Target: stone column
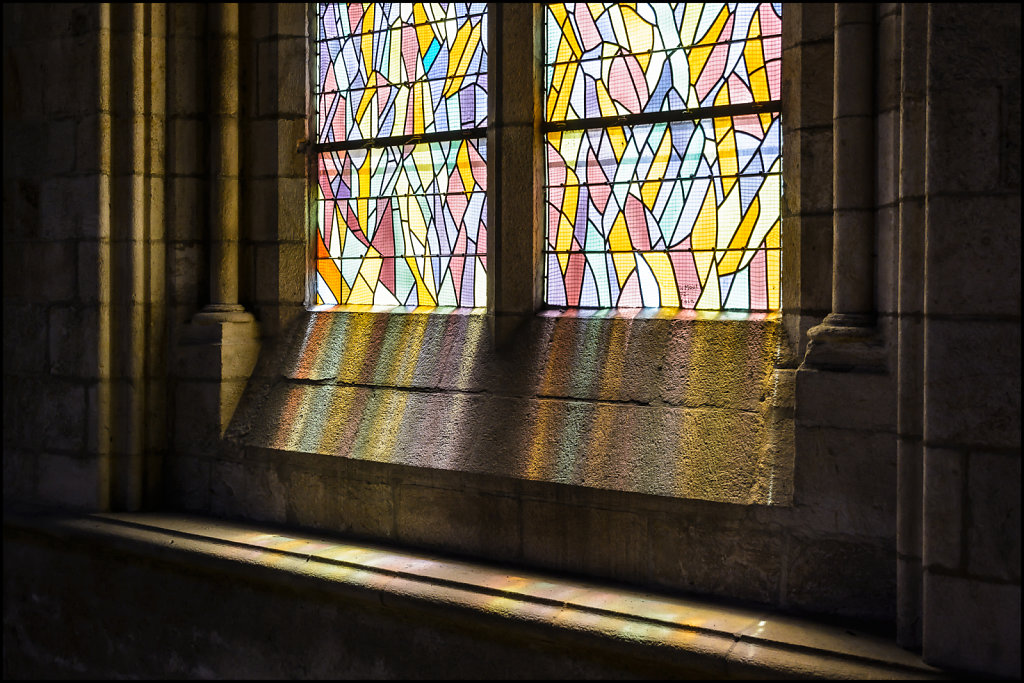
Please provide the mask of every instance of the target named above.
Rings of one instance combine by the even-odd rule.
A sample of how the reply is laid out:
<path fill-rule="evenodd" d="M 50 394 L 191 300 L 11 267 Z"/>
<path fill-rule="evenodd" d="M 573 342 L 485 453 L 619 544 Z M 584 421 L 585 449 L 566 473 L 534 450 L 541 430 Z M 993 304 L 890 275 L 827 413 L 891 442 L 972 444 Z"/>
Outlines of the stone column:
<path fill-rule="evenodd" d="M 542 199 L 543 167 L 541 124 L 541 5 L 532 3 L 489 3 L 488 8 L 488 81 L 489 90 L 487 153 L 488 180 L 487 207 L 488 235 L 488 304 L 495 344 L 501 346 L 507 343 L 516 329 L 533 315 L 541 302 L 542 290 L 540 247 L 543 227 Z"/>
<path fill-rule="evenodd" d="M 857 367 L 876 368 L 885 361 L 881 356 L 882 347 L 875 325 L 874 221 L 875 205 L 874 59 L 875 45 L 874 4 L 836 3 L 835 10 L 833 117 L 833 259 L 832 310 L 819 325 L 807 331 L 810 341 L 805 360 L 812 366 L 845 368 Z"/>
<path fill-rule="evenodd" d="M 927 5 L 912 3 L 901 6 L 901 72 L 900 87 L 898 219 L 899 223 L 898 288 L 896 344 L 897 376 L 897 640 L 904 647 L 915 649 L 921 646 L 922 550 L 921 525 L 922 521 L 923 445 L 922 441 L 923 399 L 924 212 L 925 172 L 925 106 Z"/>
<path fill-rule="evenodd" d="M 255 319 L 239 302 L 239 119 L 241 114 L 239 92 L 239 7 L 237 3 L 209 4 L 210 63 L 212 67 L 210 90 L 210 171 L 209 194 L 210 248 L 210 302 L 195 316 L 183 335 L 178 371 L 183 380 L 178 387 L 178 428 L 189 430 L 184 442 L 202 441 L 222 435 L 228 425 L 255 364 L 259 350 L 259 330 Z"/>
<path fill-rule="evenodd" d="M 210 184 L 210 211 L 209 216 L 211 232 L 210 275 L 210 302 L 196 318 L 216 322 L 227 321 L 248 322 L 253 319 L 238 302 L 239 178 L 239 68 L 238 3 L 225 3 L 210 5 L 212 41 L 210 62 L 216 71 L 211 89 Z"/>

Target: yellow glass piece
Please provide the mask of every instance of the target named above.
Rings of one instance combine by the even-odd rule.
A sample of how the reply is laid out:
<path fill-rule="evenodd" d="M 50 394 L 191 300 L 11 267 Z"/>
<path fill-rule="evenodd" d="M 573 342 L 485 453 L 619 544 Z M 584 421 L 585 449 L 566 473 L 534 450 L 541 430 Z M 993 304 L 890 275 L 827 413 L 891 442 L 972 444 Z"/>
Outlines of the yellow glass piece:
<path fill-rule="evenodd" d="M 780 221 L 776 220 L 766 236 L 765 241 L 766 248 L 780 248 Z"/>
<path fill-rule="evenodd" d="M 764 62 L 762 42 L 753 38 L 760 35 L 759 14 L 755 13 L 752 19 L 749 34 L 752 39 L 747 42 L 744 47 L 744 57 L 748 70 L 751 88 L 755 101 L 760 102 L 770 100 L 768 85 L 767 73 Z"/>
<path fill-rule="evenodd" d="M 470 191 L 474 188 L 475 182 L 468 152 L 469 145 L 464 142 L 460 146 L 457 155 L 457 167 L 465 190 Z M 426 169 L 428 173 L 431 172 L 433 164 L 431 164 L 431 169 Z"/>
<path fill-rule="evenodd" d="M 609 235 L 609 247 L 611 251 L 631 251 L 633 247 L 625 219 L 624 214 L 619 212 L 616 217 Z"/>
<path fill-rule="evenodd" d="M 565 25 L 568 15 L 567 10 L 564 3 L 552 3 L 547 6 L 562 34 L 564 37 L 565 31 Z"/>
<path fill-rule="evenodd" d="M 718 41 L 729 15 L 728 8 L 724 6 L 706 35 L 701 37 L 699 41 L 702 47 L 694 47 L 689 52 L 688 59 L 690 70 L 690 78 L 691 84 L 696 84 L 714 47 L 713 43 Z"/>
<path fill-rule="evenodd" d="M 368 253 L 362 260 L 356 280 L 350 296 L 350 304 L 373 304 L 373 295 L 382 265 L 380 254 L 370 246 Z"/>
<path fill-rule="evenodd" d="M 660 295 L 660 306 L 675 307 L 680 306 L 679 292 L 670 258 L 666 252 L 644 252 L 643 257 L 650 267 L 658 283 Z"/>
<path fill-rule="evenodd" d="M 597 96 L 601 114 L 603 116 L 613 116 L 618 114 L 616 107 L 607 90 L 604 80 L 601 80 L 596 83 Z"/>
<path fill-rule="evenodd" d="M 460 90 L 475 51 L 475 47 L 480 40 L 481 23 L 477 23 L 471 27 L 468 22 L 462 25 L 458 31 L 449 57 L 448 68 L 444 97 L 449 97 Z"/>
<path fill-rule="evenodd" d="M 760 215 L 760 203 L 757 196 L 752 201 L 738 228 L 730 241 L 725 254 L 719 264 L 718 269 L 719 274 L 724 275 L 734 272 L 739 269 L 741 260 L 744 254 L 743 248 L 747 246 L 757 246 L 748 244 L 756 222 Z"/>
<path fill-rule="evenodd" d="M 720 284 L 718 276 L 714 273 L 710 272 L 714 267 L 713 262 L 709 269 L 709 274 L 706 278 L 706 285 L 702 279 L 704 287 L 701 295 L 696 303 L 695 308 L 705 310 L 721 310 Z M 696 261 L 700 262 L 698 254 L 694 254 Z M 698 275 L 701 271 L 702 266 L 698 265 Z"/>
<path fill-rule="evenodd" d="M 340 271 L 335 261 L 323 259 L 319 260 L 319 272 L 330 290 L 334 295 L 337 301 L 341 302 L 341 286 L 342 280 Z"/>
<path fill-rule="evenodd" d="M 556 255 L 558 260 L 561 273 L 564 276 L 567 270 L 569 259 L 569 254 L 566 252 L 558 252 Z"/>
<path fill-rule="evenodd" d="M 557 93 L 557 98 L 554 107 L 554 120 L 564 120 L 566 119 L 572 91 L 576 75 L 576 69 L 566 65 L 564 68 L 564 74 L 562 82 Z"/>
<path fill-rule="evenodd" d="M 777 157 L 757 194 L 761 204 L 761 210 L 747 243 L 748 249 L 753 249 L 760 245 L 781 213 L 781 201 L 780 182 L 781 160 Z"/>
<path fill-rule="evenodd" d="M 336 258 L 340 257 L 344 251 L 344 245 L 348 230 L 344 229 L 344 220 L 341 213 L 341 205 L 335 204 L 334 212 L 335 216 L 334 223 L 334 229 L 331 242 L 331 247 L 329 250 L 329 256 Z"/>
<path fill-rule="evenodd" d="M 579 193 L 578 188 L 575 184 L 578 180 L 571 170 L 567 169 L 567 185 L 564 189 L 563 207 L 556 239 L 556 251 L 567 251 L 571 248 L 573 232 L 573 221 L 577 212 Z"/>
<path fill-rule="evenodd" d="M 402 197 L 398 200 L 406 205 L 402 207 L 402 215 L 408 216 L 410 233 L 417 238 L 420 244 L 426 244 L 427 240 L 427 230 L 425 221 L 418 202 L 414 199 L 407 197 Z"/>
<path fill-rule="evenodd" d="M 715 201 L 715 193 L 714 184 L 710 183 L 707 190 L 702 207 L 695 222 L 691 235 L 691 248 L 695 250 L 706 250 L 709 254 L 709 258 L 713 258 L 712 250 L 716 248 L 717 216 L 717 207 Z"/>
<path fill-rule="evenodd" d="M 432 295 L 421 275 L 419 266 L 417 262 L 424 259 L 421 257 L 406 256 L 405 259 L 408 266 L 413 275 L 417 292 L 417 300 L 419 305 L 430 305 L 434 300 Z"/>
<path fill-rule="evenodd" d="M 699 280 L 701 284 L 702 288 L 706 288 L 710 273 L 715 263 L 714 259 L 715 255 L 713 251 L 693 251 L 693 256 Z"/>
<path fill-rule="evenodd" d="M 699 23 L 700 16 L 703 10 L 704 5 L 700 3 L 686 3 L 684 9 L 684 15 L 680 33 L 680 37 L 681 45 L 687 46 L 692 45 L 695 41 L 695 36 Z"/>
<path fill-rule="evenodd" d="M 722 175 L 723 189 L 726 194 L 730 193 L 737 180 L 735 176 L 738 172 L 738 161 L 736 147 L 735 134 L 732 117 L 718 117 L 714 119 L 714 124 L 719 162 L 719 170 Z M 729 105 L 727 94 L 723 98 L 723 93 L 727 93 L 727 89 L 723 87 L 714 101 L 716 105 Z"/>
<path fill-rule="evenodd" d="M 621 162 L 625 150 L 627 146 L 627 141 L 623 131 L 622 127 L 615 126 L 608 128 L 608 134 L 615 156 L 617 162 Z"/>
<path fill-rule="evenodd" d="M 635 259 L 635 254 L 632 252 L 620 253 L 622 252 L 613 252 L 612 257 L 620 290 L 636 266 Z"/>
<path fill-rule="evenodd" d="M 724 251 L 729 244 L 733 235 L 740 223 L 741 213 L 740 193 L 738 185 L 734 183 L 733 190 L 727 194 L 721 205 L 718 206 L 716 211 L 717 233 L 715 247 L 719 252 L 717 259 L 721 259 Z"/>
<path fill-rule="evenodd" d="M 416 25 L 417 23 L 416 32 L 421 56 L 426 54 L 434 38 L 433 27 L 425 22 L 429 20 L 421 2 L 413 4 L 413 14 Z"/>
<path fill-rule="evenodd" d="M 364 10 L 362 21 L 363 32 L 368 32 L 373 29 L 374 23 L 375 3 L 370 3 Z M 360 41 L 363 58 L 363 64 L 368 66 L 373 64 L 373 50 L 372 41 L 365 38 Z"/>
<path fill-rule="evenodd" d="M 626 30 L 626 38 L 630 51 L 634 53 L 649 53 L 654 47 L 654 27 L 638 15 L 635 9 L 635 3 L 633 7 L 623 4 L 621 8 L 623 20 Z"/>
<path fill-rule="evenodd" d="M 424 113 L 429 97 L 429 90 L 425 81 L 419 81 L 413 84 L 414 100 L 414 125 L 413 134 L 419 134 L 424 132 L 425 128 L 425 118 Z M 429 111 L 426 116 L 429 117 Z"/>
<path fill-rule="evenodd" d="M 392 81 L 413 80 L 414 76 L 410 74 L 403 78 L 402 73 L 404 66 L 401 53 L 402 41 L 400 30 L 392 30 L 387 33 L 389 46 L 387 65 L 387 73 L 392 74 Z"/>

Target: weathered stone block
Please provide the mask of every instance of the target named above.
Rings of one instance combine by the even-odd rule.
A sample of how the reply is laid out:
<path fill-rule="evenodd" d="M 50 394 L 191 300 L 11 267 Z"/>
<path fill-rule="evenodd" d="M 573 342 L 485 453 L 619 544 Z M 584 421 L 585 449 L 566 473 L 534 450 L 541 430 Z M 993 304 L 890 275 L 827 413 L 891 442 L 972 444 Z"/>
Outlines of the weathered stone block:
<path fill-rule="evenodd" d="M 205 201 L 207 182 L 204 178 L 194 178 L 176 177 L 167 180 L 166 189 L 167 202 L 165 211 L 166 229 L 166 240 L 190 242 L 206 239 L 209 222 Z"/>
<path fill-rule="evenodd" d="M 714 515 L 695 516 L 690 514 L 651 514 L 648 523 L 651 580 L 672 589 L 708 594 L 728 594 L 740 599 L 767 603 L 776 602 L 780 586 L 786 538 L 780 533 L 761 533 L 743 524 L 741 520 L 716 519 Z"/>
<path fill-rule="evenodd" d="M 49 344 L 50 374 L 84 378 L 94 378 L 98 376 L 99 363 L 98 350 L 99 312 L 96 307 L 64 306 L 53 306 L 49 312 Z"/>
<path fill-rule="evenodd" d="M 793 536 L 789 542 L 783 603 L 789 607 L 856 618 L 892 623 L 895 619 L 896 589 L 896 564 L 895 539 L 880 539 L 873 543 L 863 540 L 854 541 L 838 538 Z"/>
<path fill-rule="evenodd" d="M 999 142 L 1000 127 L 994 124 L 1000 120 L 1000 91 L 998 87 L 964 81 L 959 83 L 955 90 L 943 91 L 929 90 L 927 135 L 928 155 L 928 191 L 933 194 L 950 193 L 957 195 L 957 199 L 967 192 L 991 192 L 999 189 L 999 164 L 994 162 L 999 158 Z M 964 106 L 963 102 L 970 102 L 970 106 Z"/>
<path fill-rule="evenodd" d="M 923 507 L 922 532 L 923 553 L 922 557 L 925 567 L 937 567 L 947 570 L 958 570 L 962 568 L 963 556 L 962 540 L 964 503 L 963 491 L 965 486 L 964 453 L 932 447 L 924 447 Z"/>
<path fill-rule="evenodd" d="M 1020 267 L 1020 203 L 1018 198 L 1010 196 L 967 196 L 929 197 L 927 212 L 926 310 L 931 314 L 1020 316 L 1021 306 Z"/>
<path fill-rule="evenodd" d="M 931 443 L 944 444 L 973 445 L 978 448 L 1020 448 L 1021 372 L 1020 322 L 992 322 L 928 319 L 925 326 L 925 440 Z"/>
<path fill-rule="evenodd" d="M 977 452 L 967 456 L 967 494 L 964 504 L 970 524 L 967 531 L 967 569 L 971 574 L 1015 582 L 1020 582 L 1021 536 L 1021 488 L 1021 461 L 1018 454 L 996 454 Z"/>
<path fill-rule="evenodd" d="M 511 558 L 517 555 L 520 547 L 519 504 L 515 499 L 488 495 L 476 492 L 439 489 L 409 484 L 399 484 L 395 494 L 395 521 L 398 541 L 415 545 L 498 558 Z"/>
<path fill-rule="evenodd" d="M 260 510 L 249 510 L 245 504 L 247 495 L 246 487 L 249 483 L 249 467 L 245 464 L 223 460 L 215 459 L 210 461 L 209 479 L 210 505 L 211 514 L 228 517 L 238 517 L 253 513 L 260 514 Z"/>
<path fill-rule="evenodd" d="M 169 154 L 167 171 L 169 175 L 196 176 L 205 175 L 209 167 L 206 157 L 207 139 L 208 135 L 206 122 L 198 119 L 192 118 L 175 117 L 170 119 L 167 126 L 168 130 L 167 145 Z"/>
<path fill-rule="evenodd" d="M 888 374 L 825 371 L 802 369 L 797 373 L 796 384 L 797 399 L 796 408 L 796 419 L 799 426 L 822 426 L 849 429 L 894 432 L 896 424 L 896 394 L 894 377 Z"/>
<path fill-rule="evenodd" d="M 3 365 L 4 375 L 37 376 L 48 373 L 47 340 L 49 331 L 47 309 L 42 305 L 22 304 L 15 301 L 4 301 L 3 308 Z"/>
<path fill-rule="evenodd" d="M 975 579 L 931 573 L 926 571 L 924 577 L 923 645 L 922 656 L 925 662 L 937 666 L 950 666 L 962 670 L 975 670 L 1012 678 L 1020 676 L 1020 617 L 1021 591 L 1019 585 L 989 583 Z"/>
<path fill-rule="evenodd" d="M 784 50 L 782 68 L 782 101 L 789 106 L 785 110 L 784 124 L 787 128 L 804 130 L 819 127 L 831 127 L 832 119 L 833 67 L 833 47 L 831 42 L 818 42 L 791 47 Z M 784 23 L 788 20 L 783 12 Z"/>
<path fill-rule="evenodd" d="M 276 24 L 273 29 L 277 35 L 299 38 L 305 38 L 307 34 L 307 6 L 302 4 L 286 3 L 277 5 Z"/>
<path fill-rule="evenodd" d="M 795 503 L 814 509 L 815 517 L 806 521 L 805 525 L 822 530 L 868 536 L 881 535 L 895 539 L 896 487 L 896 443 L 893 435 L 826 428 L 798 428 L 795 437 L 797 459 L 795 465 Z"/>
<path fill-rule="evenodd" d="M 395 537 L 396 525 L 394 510 L 394 494 L 392 486 L 383 483 L 342 476 L 338 481 L 338 489 L 333 493 L 332 508 L 333 516 L 327 519 L 337 519 L 336 529 L 341 532 L 379 539 L 390 539 Z"/>
<path fill-rule="evenodd" d="M 42 453 L 37 456 L 36 470 L 37 484 L 37 494 L 40 500 L 47 503 L 56 504 L 66 508 L 96 510 L 101 506 L 101 479 L 98 459 L 46 453 Z"/>
<path fill-rule="evenodd" d="M 210 461 L 204 457 L 196 457 L 182 453 L 172 452 L 166 457 L 163 482 L 163 494 L 166 501 L 187 511 L 205 513 L 210 509 L 211 501 Z"/>
<path fill-rule="evenodd" d="M 564 571 L 581 572 L 627 581 L 647 581 L 649 541 L 646 517 L 629 511 L 567 505 L 553 502 L 523 500 L 522 505 L 522 550 L 523 560 Z"/>

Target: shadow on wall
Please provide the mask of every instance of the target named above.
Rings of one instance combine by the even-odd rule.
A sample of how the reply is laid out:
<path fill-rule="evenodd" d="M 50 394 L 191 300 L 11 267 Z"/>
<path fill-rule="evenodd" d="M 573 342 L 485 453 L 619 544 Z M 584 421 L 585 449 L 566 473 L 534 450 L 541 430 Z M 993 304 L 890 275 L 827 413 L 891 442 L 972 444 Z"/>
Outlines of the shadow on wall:
<path fill-rule="evenodd" d="M 749 504 L 789 504 L 792 490 L 792 408 L 787 371 L 776 369 L 784 350 L 779 315 L 678 312 L 642 308 L 632 313 L 569 311 L 535 316 L 507 350 L 494 351 L 486 315 L 462 311 L 382 315 L 368 311 L 312 311 L 300 317 L 284 347 L 264 352 L 281 361 L 263 378 L 270 383 L 261 401 L 251 401 L 239 411 L 229 434 L 244 445 L 436 469 L 469 472 L 665 496 Z"/>

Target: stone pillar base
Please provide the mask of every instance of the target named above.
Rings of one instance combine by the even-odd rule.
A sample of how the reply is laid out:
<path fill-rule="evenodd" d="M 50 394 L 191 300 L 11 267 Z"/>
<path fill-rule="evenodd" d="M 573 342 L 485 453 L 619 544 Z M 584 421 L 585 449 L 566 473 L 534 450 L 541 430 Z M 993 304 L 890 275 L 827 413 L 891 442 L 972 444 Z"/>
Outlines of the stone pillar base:
<path fill-rule="evenodd" d="M 208 307 L 194 317 L 185 329 L 177 350 L 177 371 L 179 379 L 177 395 L 179 424 L 187 425 L 186 441 L 208 441 L 221 437 L 227 429 L 258 359 L 260 348 L 259 326 L 254 317 L 240 306 L 229 310 L 212 310 Z"/>
<path fill-rule="evenodd" d="M 818 325 L 808 330 L 809 341 L 803 363 L 807 367 L 826 370 L 873 372 L 883 372 L 887 371 L 884 341 L 875 326 L 873 317 L 867 315 L 831 313 Z"/>

